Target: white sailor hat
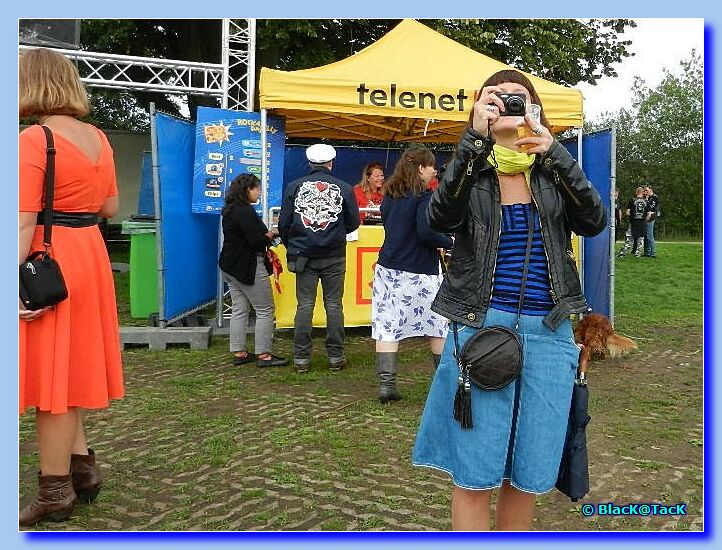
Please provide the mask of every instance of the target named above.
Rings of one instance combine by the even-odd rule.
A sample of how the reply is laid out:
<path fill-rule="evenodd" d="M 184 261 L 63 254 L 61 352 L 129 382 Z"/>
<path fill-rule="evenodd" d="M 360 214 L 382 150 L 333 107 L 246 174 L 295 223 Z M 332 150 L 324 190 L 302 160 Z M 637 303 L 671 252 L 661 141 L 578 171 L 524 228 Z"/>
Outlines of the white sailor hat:
<path fill-rule="evenodd" d="M 336 157 L 336 150 L 331 145 L 325 144 L 314 144 L 306 149 L 306 156 L 309 162 L 316 164 L 323 164 L 332 160 Z"/>

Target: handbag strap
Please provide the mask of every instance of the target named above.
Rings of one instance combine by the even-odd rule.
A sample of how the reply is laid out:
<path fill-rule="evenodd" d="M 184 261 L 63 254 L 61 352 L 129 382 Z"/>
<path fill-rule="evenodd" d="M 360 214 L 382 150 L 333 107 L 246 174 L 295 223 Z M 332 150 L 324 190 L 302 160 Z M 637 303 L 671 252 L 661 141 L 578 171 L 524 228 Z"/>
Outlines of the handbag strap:
<path fill-rule="evenodd" d="M 524 295 L 528 273 L 529 263 L 533 239 L 534 223 L 534 201 L 530 202 L 530 210 L 528 224 L 528 231 L 524 262 L 522 274 L 522 279 L 520 287 L 520 295 L 517 310 L 517 317 L 514 330 L 518 332 L 518 328 L 524 299 Z M 455 321 L 451 321 L 454 340 L 455 350 L 455 356 L 461 369 L 461 351 L 458 342 L 458 323 Z"/>
<path fill-rule="evenodd" d="M 54 146 L 54 140 L 52 132 L 46 125 L 41 125 L 46 136 L 46 157 L 47 159 L 44 179 L 45 199 L 45 204 L 43 212 L 44 231 L 43 242 L 46 251 L 51 245 L 53 217 L 54 186 L 55 174 L 55 158 L 56 150 Z"/>
<path fill-rule="evenodd" d="M 518 332 L 519 323 L 524 299 L 524 296 L 528 273 L 529 263 L 533 239 L 534 223 L 534 203 L 532 198 L 530 205 L 528 223 L 528 234 L 521 282 L 520 289 L 520 293 L 517 311 L 517 317 L 515 326 L 515 330 Z"/>

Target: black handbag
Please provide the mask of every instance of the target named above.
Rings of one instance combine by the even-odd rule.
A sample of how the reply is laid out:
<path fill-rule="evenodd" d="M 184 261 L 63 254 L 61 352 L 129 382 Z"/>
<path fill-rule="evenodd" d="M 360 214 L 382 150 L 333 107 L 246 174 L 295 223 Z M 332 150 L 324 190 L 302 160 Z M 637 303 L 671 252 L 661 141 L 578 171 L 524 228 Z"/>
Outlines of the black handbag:
<path fill-rule="evenodd" d="M 529 225 L 517 313 L 516 324 L 514 330 L 501 326 L 494 326 L 483 328 L 470 337 L 460 350 L 458 340 L 458 323 L 452 322 L 456 358 L 459 369 L 458 385 L 454 403 L 454 419 L 460 422 L 462 428 L 469 429 L 473 427 L 471 408 L 471 382 L 483 390 L 496 390 L 507 386 L 519 376 L 522 368 L 522 346 L 518 334 L 518 330 L 526 283 L 533 237 L 533 218 L 534 206 L 532 201 L 530 208 Z"/>
<path fill-rule="evenodd" d="M 68 291 L 59 264 L 50 256 L 53 216 L 54 182 L 55 170 L 55 153 L 54 142 L 52 133 L 48 127 L 42 126 L 46 136 L 47 145 L 46 150 L 47 162 L 44 181 L 45 193 L 45 204 L 43 213 L 44 231 L 43 242 L 45 251 L 38 251 L 31 254 L 19 267 L 19 296 L 25 308 L 29 310 L 36 310 L 57 304 L 68 297 Z"/>

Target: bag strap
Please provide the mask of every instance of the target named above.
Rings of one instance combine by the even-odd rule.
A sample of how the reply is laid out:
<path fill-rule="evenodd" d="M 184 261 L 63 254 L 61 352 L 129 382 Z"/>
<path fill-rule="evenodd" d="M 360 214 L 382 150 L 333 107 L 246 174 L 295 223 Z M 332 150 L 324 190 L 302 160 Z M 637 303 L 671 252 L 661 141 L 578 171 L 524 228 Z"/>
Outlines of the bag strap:
<path fill-rule="evenodd" d="M 517 311 L 517 317 L 515 326 L 515 330 L 518 332 L 519 323 L 523 304 L 528 272 L 530 256 L 532 246 L 534 226 L 534 204 L 533 199 L 530 204 L 528 224 L 528 233 L 522 277 L 519 301 Z"/>
<path fill-rule="evenodd" d="M 44 220 L 44 231 L 43 242 L 46 252 L 51 245 L 53 214 L 55 167 L 55 158 L 56 150 L 54 146 L 54 140 L 52 132 L 46 125 L 41 125 L 46 136 L 46 156 L 47 160 L 44 180 L 45 198 L 45 205 L 43 214 Z"/>
<path fill-rule="evenodd" d="M 528 273 L 529 263 L 533 239 L 534 223 L 534 202 L 530 202 L 530 210 L 528 224 L 528 232 L 523 269 L 522 274 L 522 279 L 520 287 L 520 295 L 517 310 L 517 317 L 515 325 L 515 329 L 518 333 L 518 328 L 524 299 L 524 295 Z M 458 323 L 455 321 L 451 321 L 455 347 L 455 356 L 461 366 L 461 360 L 460 362 L 461 351 L 458 344 Z"/>

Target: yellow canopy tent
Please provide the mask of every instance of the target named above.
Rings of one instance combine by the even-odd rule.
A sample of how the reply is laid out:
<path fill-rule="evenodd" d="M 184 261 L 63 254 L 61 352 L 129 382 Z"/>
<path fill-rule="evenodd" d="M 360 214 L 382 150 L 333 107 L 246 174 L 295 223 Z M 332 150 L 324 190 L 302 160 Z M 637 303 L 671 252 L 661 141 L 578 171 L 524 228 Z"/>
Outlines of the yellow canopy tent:
<path fill-rule="evenodd" d="M 322 67 L 288 72 L 263 68 L 260 77 L 260 107 L 286 117 L 286 136 L 362 140 L 429 142 L 456 142 L 468 118 L 475 92 L 487 77 L 499 70 L 511 67 L 470 49 L 411 19 L 406 19 L 377 41 L 349 58 Z M 546 115 L 556 131 L 583 125 L 582 92 L 527 74 L 541 97 Z"/>

